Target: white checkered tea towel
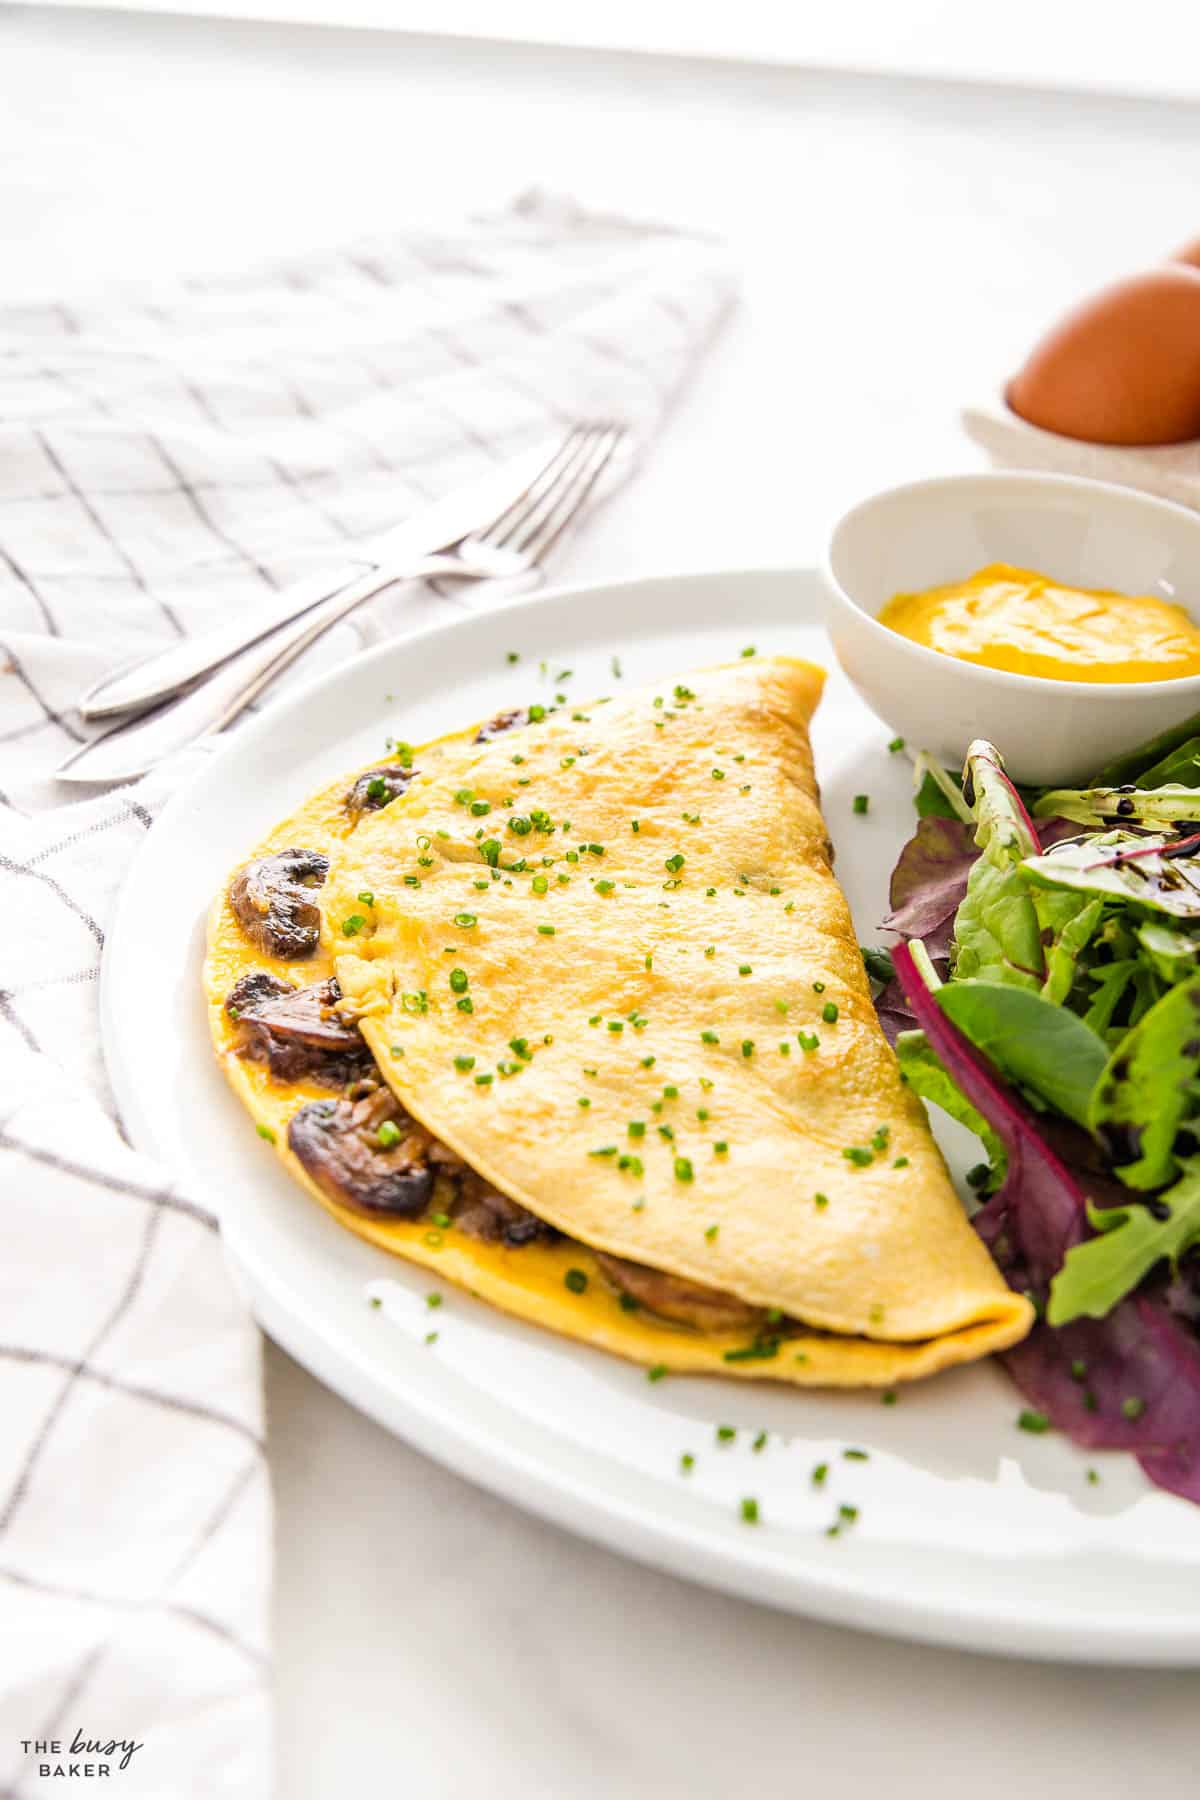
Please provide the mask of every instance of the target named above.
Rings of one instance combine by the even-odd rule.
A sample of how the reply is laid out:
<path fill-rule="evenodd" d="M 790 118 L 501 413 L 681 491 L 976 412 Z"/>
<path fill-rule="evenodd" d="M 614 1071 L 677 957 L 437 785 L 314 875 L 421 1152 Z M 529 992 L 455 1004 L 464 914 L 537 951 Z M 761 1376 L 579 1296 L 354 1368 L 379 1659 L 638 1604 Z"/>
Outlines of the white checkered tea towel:
<path fill-rule="evenodd" d="M 123 874 L 160 807 L 205 752 L 187 751 L 139 784 L 80 799 L 52 771 L 84 733 L 73 698 L 104 670 L 261 603 L 292 581 L 337 565 L 345 549 L 581 417 L 623 418 L 643 444 L 734 296 L 722 252 L 705 239 L 536 197 L 450 232 L 410 231 L 225 277 L 174 281 L 149 291 L 0 309 L 0 1169 L 3 1175 L 0 1335 L 0 1798 L 64 1792 L 60 1767 L 108 1762 L 115 1792 L 164 1800 L 264 1799 L 271 1787 L 268 1602 L 271 1550 L 257 1335 L 229 1284 L 208 1202 L 129 1146 L 107 1087 L 95 995 L 106 921 Z M 322 656 L 344 655 L 403 624 L 404 590 L 392 590 L 329 635 Z"/>

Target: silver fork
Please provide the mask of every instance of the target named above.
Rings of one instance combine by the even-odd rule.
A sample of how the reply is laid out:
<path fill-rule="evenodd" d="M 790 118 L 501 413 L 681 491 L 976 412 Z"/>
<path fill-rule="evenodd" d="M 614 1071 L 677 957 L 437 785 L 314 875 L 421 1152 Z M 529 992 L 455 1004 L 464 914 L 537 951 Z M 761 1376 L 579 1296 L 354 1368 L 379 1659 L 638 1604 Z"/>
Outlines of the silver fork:
<path fill-rule="evenodd" d="M 594 425 L 574 430 L 514 502 L 483 529 L 402 569 L 373 570 L 294 620 L 270 632 L 182 692 L 73 751 L 56 772 L 58 779 L 93 783 L 134 779 L 170 753 L 197 739 L 223 731 L 321 635 L 373 595 L 400 579 L 452 580 L 457 591 L 466 583 L 540 577 L 542 562 L 580 511 L 626 435 L 623 426 Z"/>

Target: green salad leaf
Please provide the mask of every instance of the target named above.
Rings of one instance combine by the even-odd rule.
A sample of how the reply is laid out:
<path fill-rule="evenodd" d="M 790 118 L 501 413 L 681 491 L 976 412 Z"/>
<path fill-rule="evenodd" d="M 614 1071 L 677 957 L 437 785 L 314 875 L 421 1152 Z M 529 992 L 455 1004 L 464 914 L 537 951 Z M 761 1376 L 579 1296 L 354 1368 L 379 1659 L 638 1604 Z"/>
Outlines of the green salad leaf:
<path fill-rule="evenodd" d="M 1101 1038 L 1109 1031 L 1114 1014 L 1130 988 L 1138 979 L 1140 964 L 1135 956 L 1117 958 L 1088 970 L 1088 980 L 1095 985 L 1083 1017 L 1084 1021 Z"/>
<path fill-rule="evenodd" d="M 1104 1318 L 1120 1300 L 1133 1291 L 1160 1261 L 1166 1260 L 1175 1266 L 1188 1249 L 1200 1242 L 1200 1157 L 1181 1160 L 1179 1181 L 1149 1204 L 1134 1202 L 1127 1206 L 1100 1210 L 1089 1206 L 1089 1220 L 1099 1235 L 1069 1250 L 1051 1285 L 1047 1316 L 1051 1326 L 1062 1326 L 1081 1317 Z"/>
<path fill-rule="evenodd" d="M 926 752 L 920 752 L 914 762 L 914 806 L 919 817 L 941 817 L 969 823 L 972 819 L 971 809 L 963 798 L 960 786 L 938 760 Z"/>
<path fill-rule="evenodd" d="M 1138 788 L 1151 788 L 1174 784 L 1195 788 L 1200 787 L 1200 736 L 1193 736 L 1163 757 L 1160 761 L 1145 769 L 1136 780 Z"/>
<path fill-rule="evenodd" d="M 1070 841 L 1024 861 L 1024 875 L 1032 884 L 1088 894 L 1110 903 L 1133 904 L 1177 918 L 1200 920 L 1200 834 L 1190 840 L 1111 831 L 1082 841 Z"/>
<path fill-rule="evenodd" d="M 1051 892 L 1031 885 L 1024 870 L 1040 856 L 1040 846 L 1035 829 L 995 747 L 977 739 L 968 750 L 964 788 L 972 798 L 980 856 L 969 872 L 967 891 L 954 920 L 954 973 L 957 978 L 992 981 L 1041 992 L 1056 1005 L 1065 1002 L 1075 982 L 1079 957 L 1100 922 L 1104 902 L 1083 900 L 1069 890 Z"/>
<path fill-rule="evenodd" d="M 922 1030 L 901 1032 L 896 1039 L 895 1049 L 904 1080 L 921 1099 L 936 1105 L 978 1137 L 982 1142 L 991 1165 L 991 1185 L 1000 1185 L 1007 1167 L 1007 1158 L 1003 1143 L 984 1118 L 966 1098 L 938 1059 Z"/>
<path fill-rule="evenodd" d="M 1116 787 L 1149 775 L 1158 776 L 1164 760 L 1185 749 L 1190 740 L 1200 745 L 1200 712 L 1190 716 L 1148 741 L 1113 759 L 1096 774 L 1091 785 L 1097 787 Z"/>
<path fill-rule="evenodd" d="M 1034 809 L 1037 817 L 1060 817 L 1089 826 L 1096 830 L 1129 829 L 1136 825 L 1155 827 L 1200 820 L 1200 786 L 1174 783 L 1131 789 L 1104 787 L 1081 790 L 1049 790 L 1040 797 Z"/>
<path fill-rule="evenodd" d="M 1117 1043 L 1095 1088 L 1087 1122 L 1106 1149 L 1119 1177 L 1130 1187 L 1156 1189 L 1171 1180 L 1176 1173 L 1175 1141 L 1181 1126 L 1200 1112 L 1200 978 L 1199 974 L 1167 991 Z"/>
<path fill-rule="evenodd" d="M 956 980 L 938 989 L 937 1000 L 944 1013 L 1003 1073 L 1073 1121 L 1087 1127 L 1093 1090 L 1107 1066 L 1108 1046 L 1077 1014 L 1033 991 L 1005 984 Z"/>
<path fill-rule="evenodd" d="M 1156 975 L 1168 985 L 1173 985 L 1200 971 L 1200 937 L 1195 937 L 1153 921 L 1137 925 L 1134 935 L 1147 957 Z"/>
<path fill-rule="evenodd" d="M 993 745 L 978 739 L 968 748 L 963 785 L 972 806 L 979 856 L 970 871 L 966 894 L 955 915 L 955 978 L 989 980 L 1040 990 L 1046 971 L 1041 928 L 1031 891 L 1019 872 L 1022 862 L 1040 852 L 1036 833 Z"/>

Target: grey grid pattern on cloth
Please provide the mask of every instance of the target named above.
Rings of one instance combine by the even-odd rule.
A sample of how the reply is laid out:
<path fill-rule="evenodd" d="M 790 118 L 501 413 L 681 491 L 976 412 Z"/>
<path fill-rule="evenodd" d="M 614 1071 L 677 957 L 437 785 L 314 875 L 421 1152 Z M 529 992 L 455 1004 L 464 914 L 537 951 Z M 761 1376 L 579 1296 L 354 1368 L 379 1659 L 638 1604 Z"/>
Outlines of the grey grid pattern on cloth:
<path fill-rule="evenodd" d="M 123 874 L 160 807 L 207 751 L 187 750 L 137 785 L 80 800 L 53 780 L 53 768 L 86 733 L 72 700 L 102 670 L 206 627 L 337 561 L 341 551 L 580 417 L 623 418 L 642 444 L 734 298 L 730 270 L 710 241 L 536 197 L 451 232 L 407 232 L 226 277 L 173 281 L 150 292 L 0 309 L 0 1156 L 4 1201 L 0 1294 L 0 1594 L 0 1800 L 56 1791 L 20 1740 L 132 1734 L 145 1743 L 122 1776 L 123 1791 L 160 1800 L 270 1793 L 269 1646 L 270 1501 L 263 1455 L 258 1339 L 228 1281 L 206 1196 L 189 1194 L 126 1141 L 104 1074 L 95 1000 L 105 925 Z M 395 588 L 330 634 L 318 653 L 325 664 L 399 628 L 404 592 Z"/>

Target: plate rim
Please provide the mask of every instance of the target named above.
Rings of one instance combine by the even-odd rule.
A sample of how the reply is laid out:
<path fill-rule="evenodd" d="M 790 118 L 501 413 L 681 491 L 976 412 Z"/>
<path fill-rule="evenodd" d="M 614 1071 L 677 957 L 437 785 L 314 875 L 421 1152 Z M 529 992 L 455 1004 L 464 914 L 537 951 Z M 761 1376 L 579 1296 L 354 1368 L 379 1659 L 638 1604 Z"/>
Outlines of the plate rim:
<path fill-rule="evenodd" d="M 1092 1612 L 1072 1620 L 1051 1609 L 1007 1611 L 992 1594 L 987 1611 L 968 1596 L 957 1606 L 943 1594 L 926 1604 L 916 1592 L 881 1597 L 870 1562 L 847 1543 L 834 1567 L 820 1568 L 796 1562 L 782 1586 L 777 1562 L 746 1539 L 734 1554 L 716 1531 L 706 1534 L 668 1510 L 657 1516 L 625 1492 L 585 1487 L 566 1467 L 550 1467 L 506 1439 L 502 1426 L 487 1432 L 461 1416 L 450 1418 L 408 1387 L 387 1386 L 333 1319 L 313 1320 L 282 1278 L 257 1255 L 235 1216 L 207 1197 L 217 1214 L 226 1264 L 257 1325 L 342 1399 L 460 1475 L 533 1514 L 642 1563 L 724 1592 L 824 1622 L 933 1645 L 1047 1660 L 1122 1666 L 1190 1667 L 1200 1664 L 1200 1606 L 1168 1618 Z M 137 872 L 155 835 L 167 832 L 239 759 L 353 674 L 359 680 L 407 646 L 462 638 L 481 617 L 465 611 L 462 617 L 416 625 L 300 683 L 219 745 L 168 800 L 144 838 L 118 890 L 102 952 L 99 991 L 100 1031 L 105 1064 L 121 1118 L 134 1145 L 189 1180 L 145 1107 L 120 1044 L 114 971 L 136 900 Z M 496 611 L 520 630 L 521 622 L 553 605 L 602 595 L 754 580 L 792 584 L 804 622 L 824 626 L 829 605 L 820 569 L 810 564 L 774 564 L 737 568 L 701 569 L 556 585 Z M 955 1552 L 976 1561 L 979 1552 Z"/>

